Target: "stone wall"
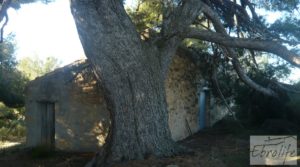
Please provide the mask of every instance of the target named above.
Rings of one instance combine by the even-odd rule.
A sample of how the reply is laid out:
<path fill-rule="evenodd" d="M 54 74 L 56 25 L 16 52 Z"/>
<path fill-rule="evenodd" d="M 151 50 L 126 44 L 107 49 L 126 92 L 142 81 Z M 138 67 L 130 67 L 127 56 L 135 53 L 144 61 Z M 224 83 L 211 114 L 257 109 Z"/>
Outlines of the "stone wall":
<path fill-rule="evenodd" d="M 28 146 L 35 146 L 40 144 L 41 138 L 41 110 L 39 106 L 41 102 L 50 102 L 55 104 L 55 147 L 58 149 L 73 151 L 94 151 L 100 147 L 104 142 L 109 128 L 110 120 L 102 90 L 99 86 L 88 63 L 84 61 L 80 61 L 50 73 L 31 82 L 26 91 L 26 109 L 27 139 Z M 172 137 L 175 141 L 181 140 L 198 131 L 199 128 L 198 115 L 199 108 L 198 103 L 197 87 L 203 80 L 199 66 L 195 65 L 188 57 L 176 55 L 170 67 L 167 77 L 165 81 L 166 93 L 169 115 L 169 126 L 171 131 Z M 208 108 L 210 125 L 223 116 L 226 111 L 222 105 L 216 105 L 211 95 L 210 104 Z"/>
<path fill-rule="evenodd" d="M 86 65 L 82 62 L 78 62 L 78 67 L 74 64 L 68 67 L 65 67 L 33 81 L 28 87 L 26 91 L 27 98 L 26 101 L 26 112 L 27 136 L 27 142 L 28 146 L 35 146 L 40 144 L 41 136 L 41 112 L 38 106 L 40 102 L 55 102 L 55 148 L 57 149 L 73 151 L 96 151 L 104 142 L 109 126 L 109 114 L 107 110 L 101 90 L 97 86 L 94 76 L 89 68 L 81 69 Z"/>
<path fill-rule="evenodd" d="M 168 104 L 169 118 L 169 125 L 173 139 L 177 141 L 185 138 L 198 131 L 198 110 L 197 85 L 197 79 L 201 78 L 199 69 L 192 61 L 185 57 L 179 56 L 177 54 L 174 58 L 169 70 L 167 78 L 165 82 L 167 103 Z"/>
<path fill-rule="evenodd" d="M 169 118 L 169 126 L 171 131 L 172 137 L 175 141 L 181 140 L 199 131 L 199 109 L 198 96 L 200 92 L 201 87 L 205 81 L 205 78 L 210 78 L 203 76 L 203 71 L 205 67 L 205 63 L 201 62 L 195 64 L 189 57 L 182 55 L 176 55 L 173 60 L 171 65 L 169 69 L 168 75 L 165 82 L 166 92 L 166 98 L 168 106 Z M 226 107 L 222 103 L 222 101 L 218 100 L 212 95 L 212 91 L 208 91 L 206 99 L 206 127 L 210 127 L 225 116 L 228 112 Z"/>

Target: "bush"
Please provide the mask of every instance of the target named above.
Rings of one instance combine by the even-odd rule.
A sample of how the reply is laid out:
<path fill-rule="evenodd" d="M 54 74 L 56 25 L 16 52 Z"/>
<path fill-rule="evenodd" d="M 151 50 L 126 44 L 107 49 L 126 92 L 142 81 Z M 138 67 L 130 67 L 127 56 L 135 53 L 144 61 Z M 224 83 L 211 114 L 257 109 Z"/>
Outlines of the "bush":
<path fill-rule="evenodd" d="M 26 132 L 25 125 L 24 108 L 10 108 L 6 107 L 3 103 L 0 103 L 0 140 L 19 141 L 25 137 Z"/>

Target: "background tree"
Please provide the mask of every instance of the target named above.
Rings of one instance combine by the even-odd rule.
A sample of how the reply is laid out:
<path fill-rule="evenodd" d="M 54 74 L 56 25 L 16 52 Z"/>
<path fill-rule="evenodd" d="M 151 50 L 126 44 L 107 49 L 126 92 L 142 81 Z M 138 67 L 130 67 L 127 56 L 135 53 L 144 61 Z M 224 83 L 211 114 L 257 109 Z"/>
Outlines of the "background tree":
<path fill-rule="evenodd" d="M 28 80 L 24 76 L 21 72 L 17 70 L 16 65 L 17 67 L 17 63 L 14 56 L 14 48 L 13 37 L 10 37 L 0 44 L 0 65 L 1 63 L 0 70 L 0 101 L 4 102 L 5 105 L 11 107 L 19 107 L 24 105 L 24 87 Z"/>
<path fill-rule="evenodd" d="M 28 79 L 32 80 L 38 77 L 45 75 L 45 74 L 50 72 L 59 67 L 60 67 L 61 63 L 57 58 L 53 57 L 48 57 L 45 59 L 44 60 L 36 56 L 34 57 L 26 57 L 18 61 L 18 68 Z"/>
<path fill-rule="evenodd" d="M 21 72 L 17 70 L 16 65 L 17 67 L 17 62 L 14 56 L 15 48 L 15 44 L 13 36 L 11 35 L 3 41 L 0 45 L 0 136 L 0 140 L 19 140 L 25 136 L 24 117 L 24 89 L 26 84 L 28 80 Z"/>
<path fill-rule="evenodd" d="M 136 27 L 138 32 L 142 34 L 147 33 L 142 31 L 151 29 L 152 30 L 155 28 L 159 28 L 158 26 L 161 24 L 162 20 L 162 3 L 158 0 L 148 1 L 150 0 L 137 0 L 137 4 L 136 8 L 127 8 L 126 10 L 129 15 L 134 23 Z"/>
<path fill-rule="evenodd" d="M 3 41 L 0 45 L 0 65 L 1 63 L 0 70 L 0 99 L 6 106 L 11 107 L 20 107 L 24 106 L 24 90 L 26 85 L 29 81 L 34 79 L 47 73 L 52 71 L 60 66 L 61 62 L 54 57 L 48 57 L 44 60 L 37 57 L 26 57 L 22 59 L 17 62 L 14 55 L 15 45 L 13 40 L 13 36 Z"/>

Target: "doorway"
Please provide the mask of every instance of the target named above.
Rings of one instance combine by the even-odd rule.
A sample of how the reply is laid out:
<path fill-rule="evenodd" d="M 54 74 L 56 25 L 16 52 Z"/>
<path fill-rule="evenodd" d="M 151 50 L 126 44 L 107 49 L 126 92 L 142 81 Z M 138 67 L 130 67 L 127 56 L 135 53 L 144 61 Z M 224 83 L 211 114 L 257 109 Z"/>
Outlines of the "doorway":
<path fill-rule="evenodd" d="M 41 145 L 46 147 L 50 149 L 54 149 L 55 137 L 55 103 L 51 102 L 40 102 L 41 121 Z"/>

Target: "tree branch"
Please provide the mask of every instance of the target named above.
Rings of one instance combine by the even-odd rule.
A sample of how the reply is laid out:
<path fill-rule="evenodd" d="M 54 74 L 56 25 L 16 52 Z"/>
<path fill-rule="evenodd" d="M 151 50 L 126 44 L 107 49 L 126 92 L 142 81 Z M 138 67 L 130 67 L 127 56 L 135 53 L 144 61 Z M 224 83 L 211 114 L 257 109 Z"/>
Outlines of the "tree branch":
<path fill-rule="evenodd" d="M 223 46 L 222 49 L 226 55 L 227 54 L 230 58 L 231 56 L 232 60 L 233 66 L 237 73 L 240 79 L 246 84 L 252 88 L 266 95 L 278 98 L 278 94 L 273 91 L 272 89 L 266 88 L 256 83 L 250 78 L 249 78 L 243 70 L 238 60 L 237 55 L 233 49 L 227 46 Z M 201 1 L 200 2 L 203 7 L 203 11 L 206 16 L 211 20 L 214 27 L 217 32 L 224 36 L 229 38 L 230 36 L 227 34 L 225 29 L 223 25 L 220 20 L 221 20 L 217 14 L 207 5 Z"/>
<path fill-rule="evenodd" d="M 0 30 L 0 43 L 4 42 L 3 41 L 4 29 L 8 22 L 9 18 L 7 14 L 7 12 L 5 12 L 5 21 Z"/>
<path fill-rule="evenodd" d="M 249 86 L 262 93 L 266 95 L 278 98 L 278 94 L 273 91 L 272 89 L 266 88 L 260 85 L 255 82 L 250 78 L 246 75 L 241 66 L 237 58 L 235 56 L 232 60 L 233 66 L 237 73 L 240 79 Z"/>
<path fill-rule="evenodd" d="M 173 49 L 178 47 L 182 40 L 181 34 L 191 25 L 201 12 L 202 8 L 201 4 L 199 0 L 190 0 L 188 1 L 183 1 L 181 5 L 175 8 L 170 11 L 164 13 L 163 18 L 162 30 L 160 34 L 160 39 L 158 43 L 158 47 L 160 48 L 161 56 L 161 65 L 164 73 L 166 74 L 168 70 L 168 68 L 176 51 Z"/>
<path fill-rule="evenodd" d="M 281 89 L 287 92 L 298 94 L 300 94 L 300 90 L 298 90 L 291 85 L 279 82 L 274 82 L 275 86 L 276 85 Z"/>
<path fill-rule="evenodd" d="M 297 55 L 291 51 L 290 51 L 284 46 L 279 43 L 280 42 L 273 41 L 254 39 L 248 39 L 242 38 L 230 37 L 227 35 L 206 30 L 201 30 L 194 28 L 190 28 L 188 32 L 185 34 L 187 39 L 188 38 L 195 38 L 207 41 L 216 43 L 227 47 L 236 48 L 243 48 L 255 50 L 260 51 L 264 51 L 275 54 L 282 58 L 291 64 L 295 66 L 300 68 L 300 56 Z"/>
<path fill-rule="evenodd" d="M 2 5 L 1 3 L 0 14 L 0 22 L 2 22 L 5 17 L 5 21 L 4 23 L 1 27 L 0 34 L 1 32 L 0 37 L 0 43 L 4 42 L 3 41 L 4 26 L 5 27 L 7 25 L 8 21 L 7 9 L 9 8 L 11 1 L 12 0 L 3 0 Z"/>
<path fill-rule="evenodd" d="M 0 21 L 2 21 L 5 16 L 5 14 L 10 5 L 11 1 L 12 0 L 3 0 L 2 5 L 1 3 L 0 14 Z"/>
<path fill-rule="evenodd" d="M 197 0 L 192 0 L 188 1 L 184 1 L 181 6 L 176 7 L 173 11 L 164 15 L 163 25 L 162 30 L 162 34 L 164 37 L 171 36 L 174 34 L 178 34 L 178 32 L 183 32 L 188 26 L 192 24 L 198 15 L 199 15 L 202 8 L 201 3 Z"/>

